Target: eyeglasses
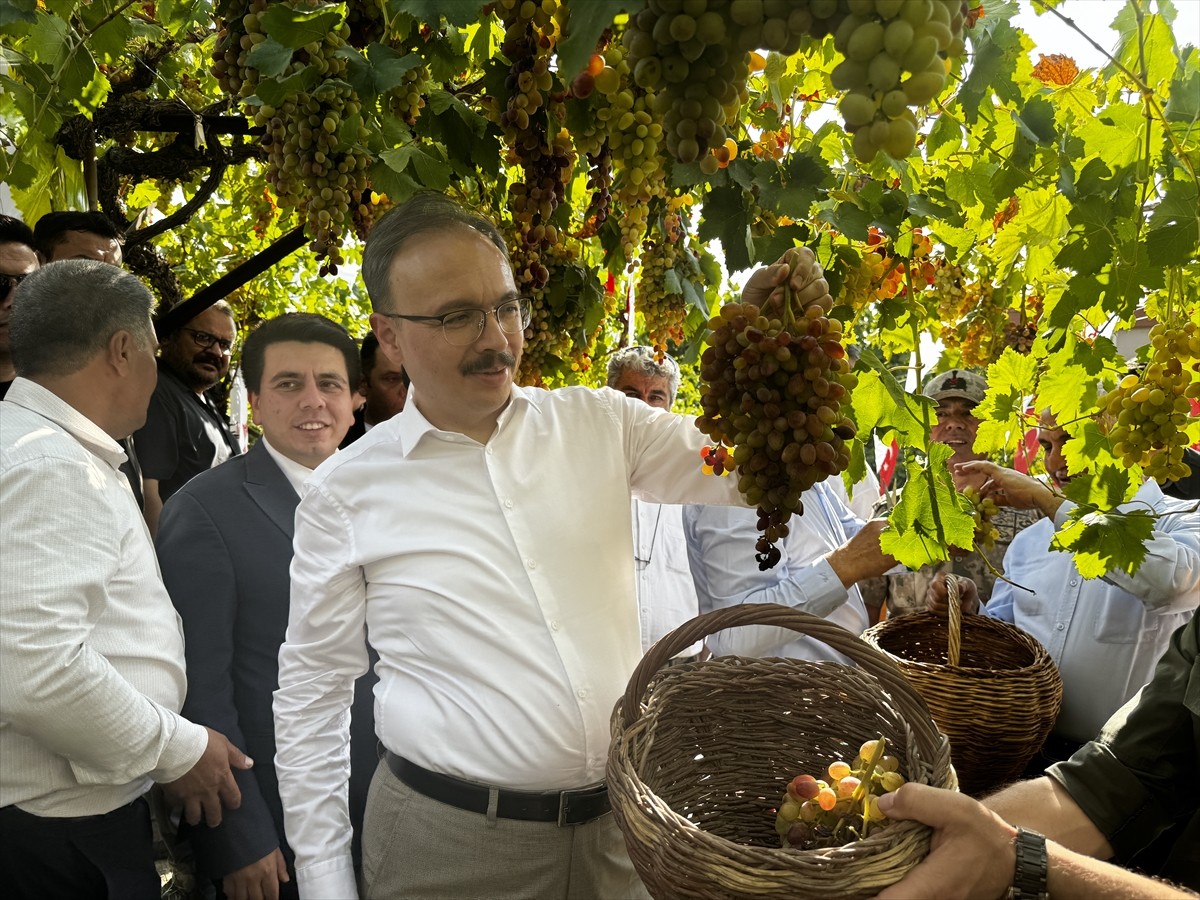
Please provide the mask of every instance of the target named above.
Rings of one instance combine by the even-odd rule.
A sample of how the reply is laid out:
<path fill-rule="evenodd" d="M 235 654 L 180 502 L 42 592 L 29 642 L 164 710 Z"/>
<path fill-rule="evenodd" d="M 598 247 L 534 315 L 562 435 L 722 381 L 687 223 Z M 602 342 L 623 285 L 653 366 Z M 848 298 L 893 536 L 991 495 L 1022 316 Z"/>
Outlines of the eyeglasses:
<path fill-rule="evenodd" d="M 16 275 L 0 274 L 0 297 L 7 296 L 9 292 L 15 289 L 30 273 Z"/>
<path fill-rule="evenodd" d="M 439 326 L 446 341 L 453 346 L 466 346 L 475 342 L 483 333 L 489 313 L 493 315 L 502 331 L 512 335 L 527 328 L 531 319 L 531 304 L 527 298 L 518 298 L 501 304 L 490 310 L 476 309 L 456 310 L 441 316 L 425 316 L 382 313 L 391 318 Z"/>
<path fill-rule="evenodd" d="M 209 349 L 216 345 L 220 350 L 223 355 L 230 355 L 233 344 L 233 341 L 220 338 L 207 332 L 194 329 L 185 326 L 182 330 L 188 332 L 198 347 L 202 349 Z"/>

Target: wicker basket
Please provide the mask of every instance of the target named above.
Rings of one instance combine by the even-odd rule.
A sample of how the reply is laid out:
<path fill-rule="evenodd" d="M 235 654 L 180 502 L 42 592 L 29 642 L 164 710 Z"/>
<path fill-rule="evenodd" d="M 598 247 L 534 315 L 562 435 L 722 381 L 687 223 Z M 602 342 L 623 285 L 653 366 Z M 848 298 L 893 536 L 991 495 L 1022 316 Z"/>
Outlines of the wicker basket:
<path fill-rule="evenodd" d="M 792 777 L 805 772 L 819 776 L 836 759 L 852 760 L 863 742 L 884 735 L 907 780 L 953 789 L 957 786 L 946 739 L 937 730 L 921 698 L 905 680 L 896 664 L 839 626 L 816 617 L 772 604 L 748 604 L 696 617 L 656 643 L 639 664 L 613 714 L 607 776 L 612 806 L 635 867 L 655 898 L 866 898 L 898 880 L 928 853 L 930 830 L 917 822 L 898 822 L 843 847 L 808 851 L 781 848 L 773 812 Z M 672 656 L 698 640 L 729 627 L 753 624 L 786 627 L 826 643 L 862 667 L 853 668 L 829 662 L 725 657 L 663 669 Z"/>
<path fill-rule="evenodd" d="M 950 739 L 954 765 L 963 791 L 976 795 L 1020 777 L 1049 734 L 1061 706 L 1062 684 L 1057 668 L 1042 644 L 1014 626 L 982 615 L 960 616 L 957 579 L 951 575 L 946 581 L 950 592 L 949 617 L 935 612 L 922 612 L 888 619 L 867 630 L 862 638 L 894 659 L 925 700 L 938 726 Z"/>

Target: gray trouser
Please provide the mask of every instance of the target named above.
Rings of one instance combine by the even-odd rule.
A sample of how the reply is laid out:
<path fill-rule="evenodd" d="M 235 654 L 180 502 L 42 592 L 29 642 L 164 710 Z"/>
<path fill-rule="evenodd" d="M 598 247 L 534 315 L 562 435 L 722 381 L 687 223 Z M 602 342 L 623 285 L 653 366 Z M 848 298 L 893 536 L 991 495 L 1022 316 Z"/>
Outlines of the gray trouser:
<path fill-rule="evenodd" d="M 372 781 L 367 800 L 363 839 L 363 895 L 370 900 L 469 900 L 474 897 L 501 900 L 648 900 L 649 896 L 633 868 L 622 838 L 611 813 L 585 824 L 561 827 L 554 823 L 496 819 L 490 822 L 486 815 L 460 810 L 419 794 L 399 780 L 382 760 Z"/>

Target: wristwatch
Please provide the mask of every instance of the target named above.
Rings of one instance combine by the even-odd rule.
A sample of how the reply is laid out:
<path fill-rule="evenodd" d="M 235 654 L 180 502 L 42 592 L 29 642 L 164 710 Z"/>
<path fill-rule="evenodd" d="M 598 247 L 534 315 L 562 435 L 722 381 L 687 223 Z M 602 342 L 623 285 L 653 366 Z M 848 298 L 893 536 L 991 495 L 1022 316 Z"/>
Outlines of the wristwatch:
<path fill-rule="evenodd" d="M 1047 885 L 1048 857 L 1045 837 L 1036 831 L 1018 828 L 1014 841 L 1016 856 L 1013 883 L 1007 895 L 1008 900 L 1049 900 Z"/>

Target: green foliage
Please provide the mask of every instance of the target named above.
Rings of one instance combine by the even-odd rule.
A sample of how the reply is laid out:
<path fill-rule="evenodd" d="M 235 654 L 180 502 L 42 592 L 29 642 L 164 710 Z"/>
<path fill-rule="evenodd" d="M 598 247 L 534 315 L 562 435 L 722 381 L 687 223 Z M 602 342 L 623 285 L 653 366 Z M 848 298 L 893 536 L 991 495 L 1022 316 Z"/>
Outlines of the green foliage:
<path fill-rule="evenodd" d="M 681 404 L 694 403 L 695 362 L 704 346 L 706 318 L 749 269 L 803 243 L 818 253 L 848 337 L 864 348 L 853 404 L 861 438 L 901 442 L 909 478 L 886 541 L 907 562 L 938 558 L 948 543 L 969 544 L 965 521 L 950 491 L 942 449 L 929 442 L 930 402 L 904 389 L 925 379 L 920 360 L 931 339 L 946 345 L 942 363 L 986 369 L 989 381 L 976 448 L 1010 460 L 1037 410 L 1050 408 L 1069 431 L 1070 496 L 1082 506 L 1065 540 L 1090 574 L 1135 565 L 1144 521 L 1110 512 L 1136 490 L 1141 472 L 1120 467 L 1095 416 L 1098 394 L 1126 369 L 1109 335 L 1132 326 L 1140 307 L 1169 324 L 1200 317 L 1200 50 L 1177 43 L 1171 3 L 1140 0 L 1113 3 L 1113 31 L 1093 36 L 1115 47 L 1106 67 L 1074 73 L 1033 66 L 1031 39 L 1014 25 L 1015 1 L 984 0 L 984 16 L 967 31 L 967 59 L 952 63 L 953 90 L 919 112 L 921 141 L 913 157 L 860 163 L 832 109 L 839 98 L 829 76 L 841 59 L 831 40 L 810 43 L 792 57 L 767 52 L 755 60 L 736 117 L 724 127 L 735 149 L 718 169 L 665 158 L 630 165 L 613 136 L 633 142 L 623 97 L 655 107 L 626 74 L 609 93 L 574 83 L 599 53 L 612 70 L 628 19 L 644 7 L 642 0 L 552 0 L 515 5 L 509 0 L 371 0 L 271 3 L 261 16 L 262 39 L 243 57 L 258 79 L 242 96 L 227 97 L 207 67 L 227 51 L 217 29 L 232 22 L 236 49 L 246 4 L 235 0 L 124 2 L 117 0 L 0 0 L 6 66 L 0 72 L 0 115 L 8 146 L 0 170 L 24 218 L 88 204 L 82 165 L 58 143 L 62 128 L 110 108 L 154 57 L 153 77 L 131 96 L 196 114 L 222 101 L 249 120 L 297 94 L 338 88 L 310 58 L 309 48 L 346 22 L 354 37 L 337 52 L 358 107 L 335 125 L 339 138 L 371 159 L 361 224 L 423 187 L 450 191 L 499 219 L 507 233 L 518 234 L 517 190 L 548 177 L 529 168 L 566 131 L 562 201 L 545 219 L 557 230 L 543 302 L 569 339 L 569 352 L 548 355 L 540 376 L 547 385 L 603 380 L 598 359 L 630 338 L 621 298 L 633 294 L 643 239 L 667 240 L 667 210 L 681 210 L 684 251 L 662 280 L 682 325 L 668 347 L 685 365 Z M 261 163 L 230 166 L 221 185 L 197 214 L 154 240 L 186 293 L 196 291 L 296 226 L 296 208 L 280 206 Z M 244 325 L 288 309 L 327 311 L 361 334 L 368 308 L 354 277 L 360 248 L 350 236 L 344 274 L 322 279 L 310 250 L 302 249 L 231 297 Z M 112 199 L 140 226 L 174 213 L 194 194 L 207 171 L 199 166 L 178 180 L 120 174 Z M 517 129 L 504 116 L 518 107 L 517 65 L 532 34 L 534 51 L 556 60 L 526 117 L 544 130 Z M 97 153 L 163 153 L 177 135 L 110 128 L 99 136 Z M 539 25 L 530 33 L 515 19 L 522 7 L 536 8 Z M 611 153 L 601 189 L 594 180 L 601 146 Z M 1057 2 L 1038 2 L 1039 15 L 1056 16 Z M 593 204 L 603 193 L 607 222 Z"/>

